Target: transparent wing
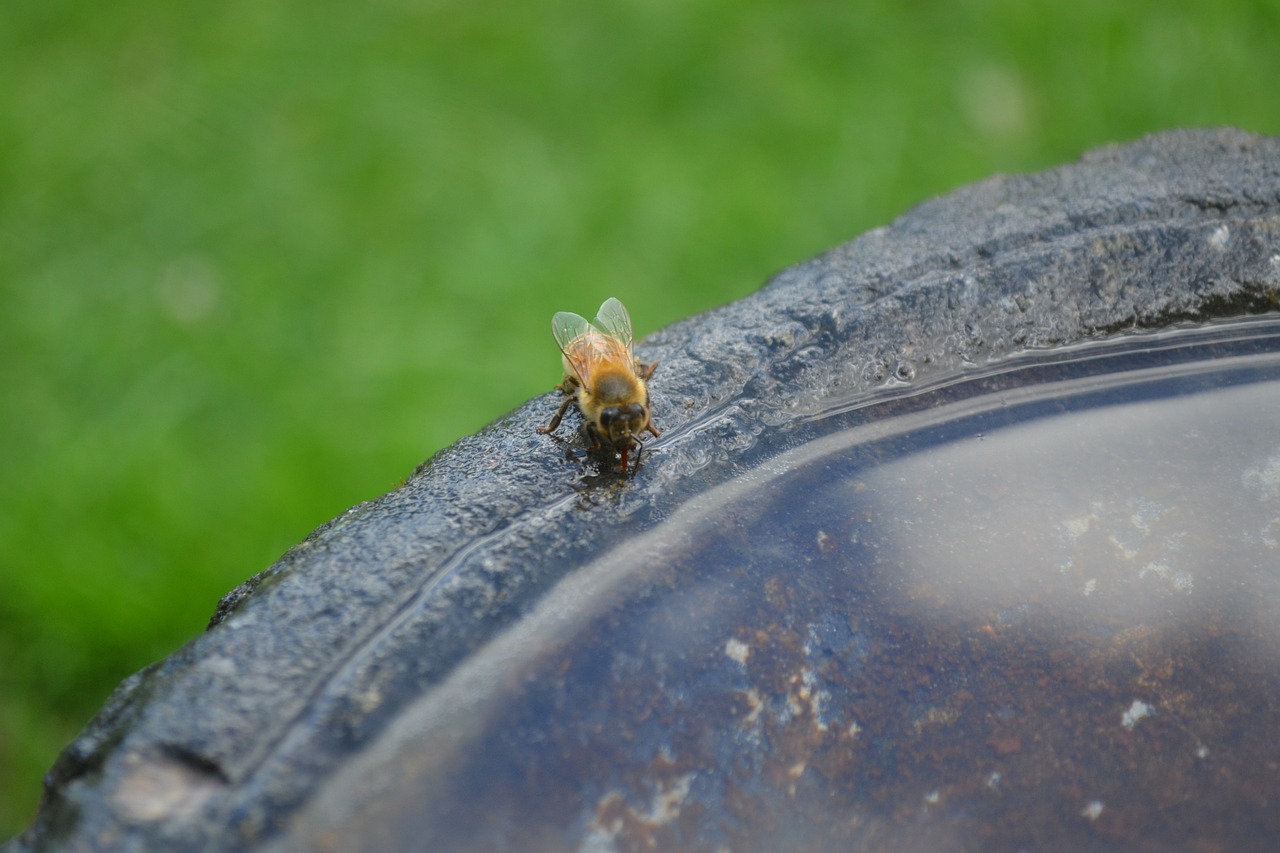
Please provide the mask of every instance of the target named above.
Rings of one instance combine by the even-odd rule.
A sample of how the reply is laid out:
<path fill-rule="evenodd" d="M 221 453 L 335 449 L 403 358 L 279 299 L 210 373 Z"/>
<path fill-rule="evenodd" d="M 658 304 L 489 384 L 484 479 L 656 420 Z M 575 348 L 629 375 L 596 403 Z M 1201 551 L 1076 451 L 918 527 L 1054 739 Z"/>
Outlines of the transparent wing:
<path fill-rule="evenodd" d="M 573 344 L 576 340 L 586 337 L 589 332 L 595 331 L 591 323 L 581 316 L 571 312 L 557 312 L 552 319 L 552 328 L 553 336 L 561 350 L 567 355 Z"/>
<path fill-rule="evenodd" d="M 592 347 L 589 342 L 600 336 L 599 331 L 586 319 L 572 312 L 558 312 L 553 316 L 552 323 L 553 336 L 563 354 L 566 367 L 573 370 L 579 380 L 586 384 L 590 366 L 588 362 Z"/>
<path fill-rule="evenodd" d="M 595 323 L 604 332 L 618 341 L 625 349 L 628 357 L 631 357 L 633 346 L 633 334 L 631 320 L 625 306 L 617 299 L 611 297 L 602 304 L 597 314 Z"/>

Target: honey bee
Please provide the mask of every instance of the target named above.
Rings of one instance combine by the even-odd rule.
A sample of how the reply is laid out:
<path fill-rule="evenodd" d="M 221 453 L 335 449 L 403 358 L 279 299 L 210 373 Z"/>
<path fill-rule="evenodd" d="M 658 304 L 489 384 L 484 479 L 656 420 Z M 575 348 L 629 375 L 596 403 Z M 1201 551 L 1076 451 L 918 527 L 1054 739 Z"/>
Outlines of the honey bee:
<path fill-rule="evenodd" d="M 644 447 L 639 435 L 647 431 L 657 438 L 661 434 L 652 423 L 646 382 L 654 373 L 658 362 L 646 363 L 634 358 L 632 324 L 627 310 L 619 300 L 611 297 L 602 304 L 593 323 L 572 312 L 557 312 L 552 319 L 553 336 L 562 352 L 565 375 L 557 388 L 565 397 L 549 424 L 537 430 L 546 435 L 557 429 L 568 407 L 575 404 L 584 418 L 583 430 L 596 449 L 606 445 L 621 457 L 620 468 L 626 472 L 629 452 Z"/>

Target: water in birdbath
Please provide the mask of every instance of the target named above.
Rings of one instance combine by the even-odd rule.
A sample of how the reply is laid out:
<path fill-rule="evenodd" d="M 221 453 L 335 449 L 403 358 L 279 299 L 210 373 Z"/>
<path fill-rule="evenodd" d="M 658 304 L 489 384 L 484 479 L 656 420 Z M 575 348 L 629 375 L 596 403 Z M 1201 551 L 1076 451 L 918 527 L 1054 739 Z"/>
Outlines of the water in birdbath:
<path fill-rule="evenodd" d="M 1280 321 L 1273 317 L 1120 337 L 1022 356 L 923 387 L 891 387 L 878 397 L 832 401 L 808 414 L 791 450 L 672 511 L 667 520 L 584 566 L 398 718 L 380 739 L 330 781 L 300 816 L 290 843 L 462 850 L 727 850 L 1262 849 L 1280 835 L 1280 812 L 1274 806 L 1280 749 Z"/>

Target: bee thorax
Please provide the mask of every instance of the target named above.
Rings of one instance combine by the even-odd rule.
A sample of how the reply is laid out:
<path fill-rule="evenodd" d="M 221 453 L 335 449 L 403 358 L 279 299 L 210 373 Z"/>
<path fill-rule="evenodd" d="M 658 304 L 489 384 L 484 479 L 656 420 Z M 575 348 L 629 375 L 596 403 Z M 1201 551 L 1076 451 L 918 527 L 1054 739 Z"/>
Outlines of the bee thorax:
<path fill-rule="evenodd" d="M 618 374 L 601 376 L 592 389 L 592 396 L 598 401 L 605 404 L 619 403 L 635 399 L 637 394 L 636 386 L 637 382 L 635 378 Z"/>

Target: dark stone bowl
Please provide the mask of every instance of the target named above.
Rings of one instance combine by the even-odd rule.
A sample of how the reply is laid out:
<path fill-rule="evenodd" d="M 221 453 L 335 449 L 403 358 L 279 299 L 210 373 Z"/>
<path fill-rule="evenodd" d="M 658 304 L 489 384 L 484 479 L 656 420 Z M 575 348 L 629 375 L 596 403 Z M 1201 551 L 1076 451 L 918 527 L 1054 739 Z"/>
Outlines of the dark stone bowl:
<path fill-rule="evenodd" d="M 1058 812 L 1041 797 L 1017 817 L 983 810 L 911 773 L 946 773 L 970 753 L 949 737 L 914 746 L 867 730 L 847 709 L 872 694 L 915 732 L 944 731 L 983 698 L 954 683 L 958 671 L 977 679 L 979 657 L 956 657 L 928 676 L 928 658 L 897 654 L 926 634 L 850 616 L 869 591 L 825 587 L 831 554 L 824 527 L 807 546 L 759 537 L 771 524 L 798 526 L 770 479 L 822 436 L 825 415 L 988 369 L 1027 351 L 1051 351 L 1091 339 L 1273 312 L 1280 303 L 1280 140 L 1222 130 L 1171 132 L 1090 152 L 1080 162 L 1031 176 L 997 177 L 921 205 L 896 221 L 780 274 L 752 297 L 665 328 L 639 344 L 638 355 L 662 363 L 651 384 L 655 422 L 664 430 L 626 476 L 573 452 L 579 440 L 537 434 L 557 402 L 543 395 L 423 463 L 399 489 L 338 516 L 221 601 L 207 631 L 170 657 L 128 679 L 51 770 L 37 821 L 6 850 L 380 849 L 1007 849 L 1070 837 L 1084 849 L 1167 847 L 1147 818 L 1179 808 L 1161 799 L 1138 821 L 1108 824 L 1065 753 L 1033 755 L 1047 771 L 1036 784 L 1066 798 Z M 1031 728 L 1016 729 L 1017 703 L 993 704 L 984 749 L 995 767 L 1035 753 Z M 1274 774 L 1223 817 L 1252 820 L 1255 831 L 1280 829 L 1258 804 L 1280 795 Z M 809 682 L 843 665 L 843 688 Z M 756 560 L 773 566 L 765 581 L 745 569 Z M 1045 727 L 1080 726 L 1064 716 Z M 929 694 L 945 681 L 947 701 Z"/>

